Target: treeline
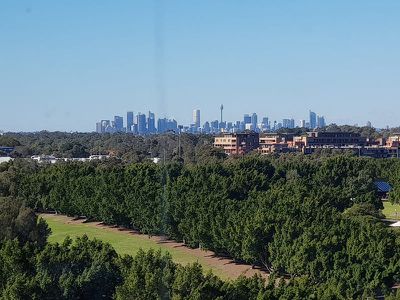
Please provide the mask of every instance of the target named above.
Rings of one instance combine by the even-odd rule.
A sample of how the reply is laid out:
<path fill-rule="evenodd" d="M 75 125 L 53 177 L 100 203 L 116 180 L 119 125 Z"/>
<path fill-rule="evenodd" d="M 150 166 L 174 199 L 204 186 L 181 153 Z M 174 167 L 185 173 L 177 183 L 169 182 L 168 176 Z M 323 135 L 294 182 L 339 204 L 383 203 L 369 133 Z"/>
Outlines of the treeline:
<path fill-rule="evenodd" d="M 14 158 L 28 157 L 35 155 L 54 155 L 58 157 L 71 158 L 89 157 L 94 154 L 110 154 L 119 158 L 126 162 L 141 162 L 154 157 L 165 158 L 169 161 L 183 161 L 187 163 L 203 163 L 210 160 L 221 159 L 225 158 L 223 151 L 212 148 L 213 139 L 213 135 L 196 135 L 184 133 L 180 135 L 171 133 L 144 136 L 140 136 L 127 133 L 104 134 L 90 133 L 81 133 L 51 132 L 43 131 L 32 133 L 7 133 L 0 136 L 0 146 L 7 146 L 16 147 L 12 155 Z M 363 127 L 344 125 L 340 126 L 332 124 L 319 130 L 326 131 L 353 132 L 357 133 L 366 138 L 375 139 L 381 137 L 387 137 L 394 133 L 400 132 L 400 128 L 395 128 L 380 130 L 370 127 Z M 311 130 L 304 128 L 293 128 L 295 129 L 281 128 L 277 133 L 290 133 L 298 135 L 302 135 Z"/>
<path fill-rule="evenodd" d="M 294 280 L 288 283 L 271 280 L 267 285 L 261 277 L 246 278 L 241 276 L 235 281 L 224 282 L 210 273 L 205 274 L 199 264 L 183 266 L 173 262 L 169 254 L 163 254 L 159 251 L 139 252 L 135 257 L 118 255 L 110 245 L 97 240 L 90 240 L 85 236 L 73 240 L 66 238 L 63 243 L 50 244 L 46 240 L 50 230 L 42 219 L 38 219 L 32 210 L 24 206 L 21 201 L 11 198 L 0 198 L 0 299 L 116 299 L 120 300 L 187 299 L 255 300 L 260 299 L 302 299 L 310 295 L 319 296 L 315 291 L 309 289 L 306 280 Z"/>
<path fill-rule="evenodd" d="M 390 293 L 391 287 L 400 280 L 400 241 L 398 232 L 389 228 L 380 221 L 382 204 L 376 194 L 374 180 L 378 178 L 389 180 L 394 186 L 394 198 L 400 186 L 400 163 L 396 160 L 379 160 L 352 157 L 343 155 L 322 157 L 295 155 L 284 155 L 277 158 L 251 156 L 235 160 L 193 165 L 171 163 L 164 166 L 150 163 L 127 164 L 111 162 L 77 163 L 65 163 L 39 167 L 26 162 L 16 161 L 4 167 L 0 180 L 3 184 L 2 191 L 25 199 L 30 207 L 37 209 L 51 210 L 70 215 L 81 215 L 110 224 L 116 224 L 137 229 L 148 234 L 163 234 L 173 239 L 185 242 L 189 246 L 210 249 L 222 255 L 228 255 L 236 260 L 263 266 L 273 275 L 288 278 L 292 282 L 303 282 L 309 296 L 314 295 L 324 298 L 339 299 L 358 298 Z"/>
<path fill-rule="evenodd" d="M 71 158 L 83 158 L 98 154 L 108 154 L 118 157 L 123 161 L 134 162 L 139 162 L 147 160 L 154 157 L 164 158 L 165 155 L 166 160 L 173 160 L 184 161 L 188 163 L 202 162 L 205 158 L 210 157 L 225 158 L 223 152 L 212 147 L 213 137 L 209 135 L 203 135 L 183 134 L 179 135 L 172 133 L 144 136 L 123 133 L 107 134 L 50 132 L 45 131 L 34 133 L 8 133 L 0 136 L 0 146 L 11 146 L 16 148 L 11 155 L 16 158 L 27 157 L 34 155 L 55 155 L 56 157 Z"/>

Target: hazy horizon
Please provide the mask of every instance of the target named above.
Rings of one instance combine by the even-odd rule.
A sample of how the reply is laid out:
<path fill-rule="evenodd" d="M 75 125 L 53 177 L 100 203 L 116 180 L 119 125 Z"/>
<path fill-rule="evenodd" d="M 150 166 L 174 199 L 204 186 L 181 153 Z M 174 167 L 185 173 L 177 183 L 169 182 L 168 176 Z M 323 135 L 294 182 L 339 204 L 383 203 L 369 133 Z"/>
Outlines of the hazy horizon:
<path fill-rule="evenodd" d="M 377 128 L 400 126 L 397 113 L 400 108 L 400 60 L 399 55 L 400 1 L 336 1 L 332 2 L 304 1 L 277 2 L 267 1 L 237 2 L 219 1 L 184 2 L 172 1 L 129 1 L 99 2 L 32 0 L 15 1 L 5 0 L 0 4 L 0 131 L 94 131 L 96 122 L 101 119 L 112 119 L 115 114 L 126 118 L 126 111 L 142 112 L 153 111 L 157 117 L 171 117 L 183 124 L 190 124 L 193 108 L 201 109 L 201 121 L 219 119 L 219 105 L 224 103 L 224 119 L 231 121 L 241 120 L 244 113 L 257 112 L 259 119 L 265 116 L 280 122 L 282 118 L 294 118 L 297 126 L 300 119 L 307 119 L 309 109 L 326 117 L 327 123 L 364 125 L 368 120 Z"/>

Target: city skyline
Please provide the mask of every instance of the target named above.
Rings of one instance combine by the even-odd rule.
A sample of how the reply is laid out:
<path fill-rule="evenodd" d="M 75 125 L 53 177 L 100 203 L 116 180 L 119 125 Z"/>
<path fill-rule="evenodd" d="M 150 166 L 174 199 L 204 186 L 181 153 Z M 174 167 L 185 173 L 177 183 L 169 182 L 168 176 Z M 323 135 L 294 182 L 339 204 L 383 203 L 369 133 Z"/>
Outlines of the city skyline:
<path fill-rule="evenodd" d="M 290 129 L 297 128 L 307 128 L 311 130 L 325 127 L 327 124 L 325 117 L 309 110 L 309 120 L 301 119 L 297 121 L 292 118 L 284 118 L 280 120 L 272 120 L 267 116 L 264 115 L 259 118 L 257 113 L 244 113 L 242 119 L 228 120 L 223 120 L 223 104 L 220 105 L 220 120 L 216 119 L 212 120 L 201 120 L 201 110 L 197 108 L 192 110 L 192 122 L 188 124 L 182 123 L 178 120 L 159 117 L 157 119 L 154 112 L 149 111 L 146 118 L 146 114 L 139 112 L 135 115 L 134 111 L 127 111 L 125 123 L 122 116 L 115 115 L 114 120 L 110 119 L 103 119 L 96 122 L 95 131 L 98 133 L 113 133 L 124 132 L 142 135 L 146 134 L 163 133 L 168 131 L 181 132 L 214 134 L 224 132 L 243 132 L 247 130 L 258 132 L 267 132 L 276 131 L 282 128 L 286 128 Z M 371 123 L 367 122 L 366 126 L 371 127 Z"/>
<path fill-rule="evenodd" d="M 400 39 L 397 38 L 400 27 L 400 2 L 392 0 L 283 2 L 257 1 L 250 3 L 205 0 L 200 2 L 134 1 L 122 0 L 117 3 L 38 1 L 20 1 L 4 0 L 0 14 L 1 71 L 0 78 L 0 131 L 36 131 L 40 130 L 93 131 L 93 118 L 106 117 L 111 112 L 124 112 L 131 107 L 143 112 L 150 109 L 158 116 L 177 119 L 184 123 L 192 122 L 192 109 L 199 107 L 202 119 L 220 119 L 219 105 L 224 102 L 223 119 L 235 120 L 241 113 L 245 105 L 251 111 L 268 114 L 269 118 L 278 120 L 285 116 L 305 120 L 308 106 L 329 117 L 329 121 L 339 124 L 365 124 L 368 120 L 378 128 L 400 126 L 397 112 L 400 108 L 399 67 Z"/>

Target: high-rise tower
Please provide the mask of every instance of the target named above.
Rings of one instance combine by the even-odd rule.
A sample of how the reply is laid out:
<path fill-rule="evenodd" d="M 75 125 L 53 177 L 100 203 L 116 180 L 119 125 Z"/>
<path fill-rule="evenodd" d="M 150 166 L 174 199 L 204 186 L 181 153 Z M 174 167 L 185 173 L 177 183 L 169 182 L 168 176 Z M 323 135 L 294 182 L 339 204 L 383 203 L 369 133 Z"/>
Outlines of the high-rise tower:
<path fill-rule="evenodd" d="M 193 123 L 196 129 L 196 131 L 199 129 L 200 125 L 200 111 L 199 109 L 195 109 L 194 111 L 193 109 Z"/>
<path fill-rule="evenodd" d="M 143 135 L 141 134 L 146 134 L 147 130 L 146 117 L 146 115 L 139 112 L 136 117 L 137 117 L 137 122 L 136 122 L 138 129 L 138 134 Z"/>
<path fill-rule="evenodd" d="M 315 129 L 317 126 L 317 117 L 315 112 L 312 112 L 310 109 L 309 114 L 309 119 L 310 129 Z"/>
<path fill-rule="evenodd" d="M 115 129 L 118 133 L 119 132 L 123 131 L 123 117 L 119 116 L 114 116 L 114 119 Z"/>
<path fill-rule="evenodd" d="M 253 113 L 251 116 L 251 124 L 252 124 L 251 126 L 253 131 L 258 131 L 258 127 L 257 126 L 258 122 L 258 118 L 256 113 Z"/>
<path fill-rule="evenodd" d="M 127 114 L 127 123 L 126 130 L 127 132 L 131 132 L 133 124 L 134 124 L 134 113 L 132 111 L 128 111 Z"/>
<path fill-rule="evenodd" d="M 243 119 L 244 124 L 251 124 L 251 116 L 248 114 L 244 114 Z"/>
<path fill-rule="evenodd" d="M 223 104 L 221 104 L 220 109 L 220 123 L 224 122 L 223 121 L 223 111 L 224 107 Z"/>
<path fill-rule="evenodd" d="M 147 127 L 147 132 L 150 133 L 154 133 L 156 132 L 155 121 L 155 114 L 150 111 L 148 112 Z"/>

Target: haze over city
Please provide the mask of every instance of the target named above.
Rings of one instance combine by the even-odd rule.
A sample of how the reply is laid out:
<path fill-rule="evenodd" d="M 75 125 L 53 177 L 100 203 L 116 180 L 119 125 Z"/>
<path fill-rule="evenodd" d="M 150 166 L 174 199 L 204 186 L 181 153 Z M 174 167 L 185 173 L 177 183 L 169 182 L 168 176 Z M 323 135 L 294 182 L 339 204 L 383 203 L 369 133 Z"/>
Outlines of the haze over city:
<path fill-rule="evenodd" d="M 398 16 L 400 1 L 292 1 L 288 2 L 254 1 L 250 3 L 203 1 L 195 3 L 172 1 L 125 1 L 104 2 L 60 1 L 23 1 L 3 0 L 0 9 L 0 130 L 13 131 L 59 130 L 64 131 L 94 131 L 94 123 L 102 119 L 109 119 L 116 115 L 125 115 L 126 111 L 143 112 L 150 110 L 158 117 L 174 118 L 183 124 L 191 124 L 193 108 L 201 109 L 203 120 L 219 120 L 219 105 L 224 104 L 224 119 L 233 121 L 241 119 L 244 113 L 254 112 L 271 120 L 294 119 L 306 119 L 310 108 L 327 117 L 329 123 L 365 125 L 368 120 L 376 127 L 399 126 L 397 112 L 400 108 L 399 38 L 400 20 Z"/>

